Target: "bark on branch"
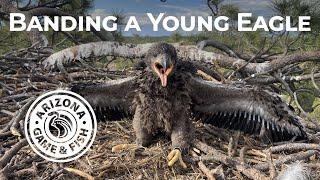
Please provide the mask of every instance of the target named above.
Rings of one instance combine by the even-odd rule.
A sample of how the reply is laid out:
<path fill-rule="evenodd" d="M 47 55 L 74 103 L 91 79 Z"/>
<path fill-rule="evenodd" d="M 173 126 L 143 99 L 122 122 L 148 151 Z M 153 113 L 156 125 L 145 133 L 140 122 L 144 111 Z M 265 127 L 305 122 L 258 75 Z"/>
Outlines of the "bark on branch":
<path fill-rule="evenodd" d="M 285 151 L 289 151 L 306 150 L 315 150 L 320 151 L 320 145 L 318 144 L 299 143 L 288 143 L 290 144 L 285 144 L 277 146 L 274 146 L 270 148 L 270 151 L 273 153 L 277 153 Z"/>
<path fill-rule="evenodd" d="M 274 165 L 277 167 L 278 167 L 283 164 L 287 164 L 293 162 L 301 160 L 305 160 L 316 154 L 318 154 L 318 151 L 314 150 L 307 150 L 309 151 L 301 152 L 285 156 L 282 158 L 274 161 Z M 269 165 L 266 161 L 266 163 L 263 163 L 255 165 L 254 168 L 255 168 L 262 171 L 267 171 L 269 169 Z"/>
<path fill-rule="evenodd" d="M 250 84 L 269 84 L 278 83 L 280 82 L 277 78 L 273 77 L 269 76 L 271 77 L 263 77 L 249 78 L 246 80 L 244 81 Z M 311 80 L 312 78 L 312 74 L 305 74 L 307 75 L 291 76 L 283 76 L 281 77 L 284 81 L 289 82 L 297 82 L 307 80 Z M 320 79 L 320 73 L 316 73 L 313 75 L 314 79 Z"/>
<path fill-rule="evenodd" d="M 217 41 L 211 40 L 206 40 L 199 42 L 197 45 L 197 47 L 201 50 L 202 50 L 206 47 L 208 46 L 212 46 L 226 53 L 230 56 L 235 58 L 239 58 L 239 54 L 238 54 L 231 49 L 232 48 L 228 46 Z"/>
<path fill-rule="evenodd" d="M 104 41 L 100 42 L 95 42 L 71 47 L 58 52 L 53 54 L 44 61 L 43 64 L 46 67 L 53 67 L 68 63 L 69 63 L 73 60 L 80 60 L 85 59 L 91 57 L 96 57 L 109 55 L 128 58 L 140 58 L 145 56 L 148 50 L 152 45 L 152 43 L 148 44 L 140 44 L 136 45 L 130 44 L 123 44 L 116 42 L 109 42 Z"/>
<path fill-rule="evenodd" d="M 9 164 L 9 162 L 14 155 L 16 155 L 17 152 L 22 148 L 28 144 L 26 139 L 23 139 L 16 144 L 9 150 L 6 152 L 0 160 L 0 168 L 6 167 L 5 166 L 8 162 Z"/>
<path fill-rule="evenodd" d="M 201 50 L 194 46 L 181 46 L 178 44 L 173 44 L 177 50 L 178 56 L 185 59 L 189 59 L 199 61 L 204 61 L 216 64 L 218 64 L 222 67 L 226 68 L 235 69 L 242 67 L 242 71 L 250 74 L 271 72 L 284 67 L 290 64 L 300 63 L 307 61 L 313 61 L 320 62 L 320 51 L 306 52 L 300 52 L 290 55 L 283 57 L 279 57 L 270 62 L 258 63 L 249 63 L 245 60 L 231 57 L 222 54 L 218 54 L 213 52 L 209 52 Z M 152 43 L 142 44 L 124 44 L 116 42 L 95 42 L 71 47 L 63 50 L 52 55 L 43 62 L 44 65 L 51 67 L 57 65 L 67 63 L 73 60 L 79 60 L 91 57 L 97 57 L 101 56 L 110 55 L 129 58 L 140 58 L 145 56 Z"/>
<path fill-rule="evenodd" d="M 208 155 L 200 157 L 202 158 L 200 159 L 204 161 L 207 160 L 214 160 L 224 164 L 228 166 L 236 168 L 238 171 L 244 174 L 248 177 L 252 179 L 267 179 L 267 177 L 255 169 L 248 167 L 250 166 L 244 165 L 243 165 L 239 162 L 223 154 L 209 146 L 202 142 L 198 140 L 195 140 L 193 144 L 197 148 L 208 154 Z"/>

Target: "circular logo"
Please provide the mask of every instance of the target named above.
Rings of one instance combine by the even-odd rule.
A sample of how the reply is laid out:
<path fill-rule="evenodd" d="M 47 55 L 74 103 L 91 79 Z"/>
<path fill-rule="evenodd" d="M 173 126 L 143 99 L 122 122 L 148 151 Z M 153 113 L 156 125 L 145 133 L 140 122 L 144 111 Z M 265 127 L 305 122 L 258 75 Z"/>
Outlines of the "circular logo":
<path fill-rule="evenodd" d="M 91 146 L 94 140 L 97 130 L 97 124 L 95 115 L 93 110 L 89 103 L 81 96 L 73 92 L 62 90 L 56 90 L 44 94 L 37 98 L 30 107 L 25 118 L 25 135 L 30 145 L 35 152 L 47 160 L 55 162 L 68 162 L 76 159 L 83 155 Z"/>

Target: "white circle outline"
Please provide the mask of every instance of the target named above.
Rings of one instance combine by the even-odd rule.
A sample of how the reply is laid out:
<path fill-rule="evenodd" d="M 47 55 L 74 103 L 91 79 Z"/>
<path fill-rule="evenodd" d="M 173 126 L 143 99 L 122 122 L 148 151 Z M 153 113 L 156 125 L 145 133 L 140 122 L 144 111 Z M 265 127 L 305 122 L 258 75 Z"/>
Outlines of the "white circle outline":
<path fill-rule="evenodd" d="M 69 162 L 81 157 L 82 156 L 89 150 L 93 143 L 95 139 L 97 131 L 97 122 L 95 114 L 93 109 L 89 103 L 81 96 L 78 94 L 71 91 L 63 90 L 53 90 L 55 91 L 50 91 L 45 93 L 41 95 L 32 103 L 27 112 L 25 118 L 24 126 L 25 136 L 27 140 L 29 145 L 36 154 L 49 161 L 54 162 L 62 163 L 63 162 Z M 35 105 L 47 96 L 58 94 L 62 93 L 67 95 L 70 94 L 80 99 L 80 100 L 85 103 L 83 105 L 87 106 L 92 115 L 93 125 L 94 126 L 93 131 L 92 138 L 85 148 L 83 148 L 82 152 L 75 156 L 71 158 L 66 158 L 61 160 L 57 159 L 53 159 L 46 156 L 41 153 L 47 154 L 41 151 L 42 153 L 39 152 L 35 146 L 34 148 L 34 146 L 29 138 L 28 131 L 28 127 L 27 122 L 29 119 L 30 114 L 32 110 L 33 110 Z"/>

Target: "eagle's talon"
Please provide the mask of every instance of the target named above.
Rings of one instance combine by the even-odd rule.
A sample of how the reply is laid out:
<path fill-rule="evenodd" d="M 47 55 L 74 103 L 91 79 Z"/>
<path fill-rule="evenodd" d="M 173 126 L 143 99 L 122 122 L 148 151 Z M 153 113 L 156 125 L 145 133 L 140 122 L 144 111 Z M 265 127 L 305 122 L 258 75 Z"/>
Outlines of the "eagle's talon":
<path fill-rule="evenodd" d="M 117 153 L 124 151 L 131 150 L 136 150 L 138 147 L 138 145 L 134 144 L 120 144 L 112 147 L 112 152 Z"/>
<path fill-rule="evenodd" d="M 175 149 L 173 150 L 168 154 L 167 158 L 168 162 L 168 166 L 170 166 L 170 167 L 174 165 L 178 160 L 180 164 L 183 168 L 185 168 L 186 170 L 187 167 L 183 160 L 182 159 L 182 155 L 180 150 L 179 149 Z"/>

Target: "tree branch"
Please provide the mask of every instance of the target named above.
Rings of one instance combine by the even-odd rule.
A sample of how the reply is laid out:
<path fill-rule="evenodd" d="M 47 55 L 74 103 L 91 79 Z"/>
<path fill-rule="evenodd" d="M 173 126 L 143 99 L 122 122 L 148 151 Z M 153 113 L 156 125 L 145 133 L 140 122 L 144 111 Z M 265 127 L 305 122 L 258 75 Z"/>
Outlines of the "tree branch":
<path fill-rule="evenodd" d="M 197 45 L 197 47 L 201 50 L 203 50 L 205 47 L 210 46 L 214 47 L 226 53 L 231 57 L 239 58 L 239 54 L 238 54 L 235 52 L 228 46 L 224 44 L 217 41 L 211 40 L 206 40 L 199 42 Z"/>
<path fill-rule="evenodd" d="M 20 149 L 28 144 L 26 139 L 24 139 L 22 140 L 16 144 L 9 150 L 6 152 L 0 160 L 0 166 L 1 170 L 8 162 L 9 164 L 9 162 L 14 155 L 16 155 L 16 154 Z"/>
<path fill-rule="evenodd" d="M 319 153 L 315 150 L 307 150 L 309 151 L 297 153 L 285 156 L 285 157 L 279 159 L 274 161 L 274 165 L 277 167 L 286 163 L 289 163 L 301 160 L 303 160 L 307 159 L 312 156 Z M 265 171 L 269 169 L 269 163 L 267 162 L 265 163 L 263 163 L 255 165 L 254 168 L 258 169 L 262 171 Z"/>
<path fill-rule="evenodd" d="M 265 85 L 274 83 L 278 83 L 280 82 L 279 79 L 269 76 L 271 77 L 263 77 L 249 78 L 244 81 L 250 84 L 265 84 Z M 289 82 L 297 82 L 307 80 L 311 80 L 312 78 L 312 74 L 306 74 L 308 75 L 292 76 L 283 76 L 281 77 L 284 81 Z M 314 79 L 320 79 L 320 73 L 315 73 L 314 75 Z"/>
<path fill-rule="evenodd" d="M 176 48 L 179 57 L 198 61 L 203 61 L 215 64 L 220 64 L 218 65 L 225 68 L 236 69 L 243 66 L 242 72 L 243 71 L 250 74 L 271 72 L 284 67 L 291 64 L 299 63 L 307 61 L 313 61 L 320 62 L 320 51 L 306 52 L 301 52 L 290 55 L 283 57 L 279 57 L 270 62 L 258 63 L 248 63 L 247 61 L 212 52 L 203 51 L 194 46 L 181 46 L 178 44 L 173 44 Z M 78 60 L 91 57 L 97 57 L 101 56 L 110 55 L 128 58 L 140 58 L 145 56 L 147 51 L 152 45 L 152 43 L 142 44 L 127 44 L 115 42 L 95 42 L 71 47 L 63 50 L 52 55 L 43 62 L 44 65 L 49 66 L 53 66 L 61 64 L 68 63 L 73 60 Z"/>
<path fill-rule="evenodd" d="M 210 155 L 204 156 L 201 157 L 201 160 L 214 160 L 224 164 L 231 167 L 235 167 L 237 170 L 241 172 L 248 177 L 254 179 L 266 179 L 268 178 L 255 169 L 248 167 L 250 166 L 244 165 L 243 165 L 239 162 L 221 153 L 209 146 L 202 142 L 198 140 L 195 140 L 194 143 L 195 147 Z"/>
<path fill-rule="evenodd" d="M 295 151 L 300 150 L 298 151 L 305 150 L 316 150 L 320 151 L 320 145 L 318 144 L 299 143 L 288 143 L 290 144 L 285 144 L 271 147 L 270 150 L 273 153 L 277 153 L 286 151 L 289 152 Z"/>
<path fill-rule="evenodd" d="M 216 5 L 216 11 L 214 10 L 210 3 L 211 1 L 212 0 L 207 0 L 207 5 L 208 7 L 211 11 L 214 16 L 217 16 L 218 12 L 218 9 Z"/>

